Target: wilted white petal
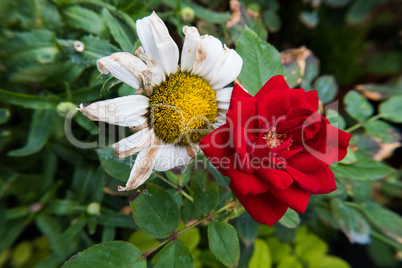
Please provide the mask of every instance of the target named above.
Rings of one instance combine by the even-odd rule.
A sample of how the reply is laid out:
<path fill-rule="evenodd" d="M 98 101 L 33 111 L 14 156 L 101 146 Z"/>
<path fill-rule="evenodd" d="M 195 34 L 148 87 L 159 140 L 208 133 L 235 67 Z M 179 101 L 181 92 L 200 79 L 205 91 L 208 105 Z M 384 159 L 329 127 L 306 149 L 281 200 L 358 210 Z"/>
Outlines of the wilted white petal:
<path fill-rule="evenodd" d="M 80 111 L 92 121 L 101 121 L 106 122 L 112 124 L 123 126 L 136 126 L 140 125 L 146 121 L 146 119 L 144 116 L 148 111 L 149 104 L 149 100 L 147 97 L 140 95 L 131 95 L 129 96 L 121 97 L 104 101 L 96 102 L 86 107 L 82 107 L 78 109 Z"/>
<path fill-rule="evenodd" d="M 169 34 L 168 29 L 160 18 L 154 12 L 149 16 L 142 19 L 136 21 L 137 29 L 137 33 L 140 40 L 147 54 L 150 55 L 155 62 L 162 67 L 166 75 L 177 72 L 177 66 L 179 58 L 179 52 L 178 48 L 176 44 Z"/>
<path fill-rule="evenodd" d="M 143 150 L 147 150 L 150 145 L 152 142 L 152 138 L 156 137 L 155 136 L 153 131 L 148 128 L 144 128 L 144 129 L 126 138 L 121 140 L 113 145 L 113 149 L 115 150 L 117 156 L 121 158 L 127 157 L 136 153 Z"/>
<path fill-rule="evenodd" d="M 212 36 L 208 35 L 203 35 L 199 40 L 198 49 L 197 47 L 196 55 L 194 59 L 194 64 L 193 69 L 190 73 L 206 78 L 217 65 L 224 52 L 224 49 L 220 40 Z M 207 81 L 211 81 L 208 78 Z"/>
<path fill-rule="evenodd" d="M 155 137 L 147 150 L 143 150 L 138 153 L 136 160 L 130 174 L 130 176 L 125 187 L 119 186 L 118 189 L 120 191 L 129 191 L 134 189 L 143 184 L 149 177 L 154 169 L 155 165 L 155 160 L 157 153 L 160 149 L 160 146 L 162 142 L 159 138 Z"/>
<path fill-rule="evenodd" d="M 231 87 L 227 87 L 229 88 L 224 88 L 216 91 L 216 97 L 217 101 L 226 102 L 230 102 L 231 97 L 233 88 Z"/>
<path fill-rule="evenodd" d="M 223 87 L 233 81 L 240 73 L 242 66 L 242 62 L 243 64 L 242 58 L 238 55 L 236 51 L 232 49 L 225 48 L 225 52 L 224 53 L 216 64 L 215 66 L 206 78 L 210 85 L 214 89 L 219 89 Z"/>
<path fill-rule="evenodd" d="M 178 166 L 182 166 L 187 164 L 191 161 L 191 157 L 188 155 L 186 147 L 184 146 L 169 144 L 163 144 L 162 149 L 158 151 L 156 159 L 155 168 L 156 171 L 166 171 L 173 168 Z"/>
<path fill-rule="evenodd" d="M 184 72 L 189 72 L 193 69 L 195 62 L 198 45 L 200 40 L 200 36 L 198 31 L 196 27 L 192 27 L 184 26 L 182 30 L 185 37 L 181 57 L 181 70 Z"/>
<path fill-rule="evenodd" d="M 154 86 L 160 85 L 163 81 L 164 82 L 166 77 L 162 68 L 157 64 L 155 62 L 148 54 L 146 54 L 142 46 L 141 46 L 135 51 L 135 55 L 145 62 L 150 70 L 152 74 L 151 85 Z"/>
<path fill-rule="evenodd" d="M 118 52 L 106 57 L 101 58 L 97 61 L 97 65 L 98 69 L 102 74 L 106 74 L 110 73 L 116 78 L 134 88 L 138 89 L 142 85 L 142 80 L 139 76 L 140 72 L 148 69 L 146 65 L 140 59 L 129 53 L 125 52 Z"/>

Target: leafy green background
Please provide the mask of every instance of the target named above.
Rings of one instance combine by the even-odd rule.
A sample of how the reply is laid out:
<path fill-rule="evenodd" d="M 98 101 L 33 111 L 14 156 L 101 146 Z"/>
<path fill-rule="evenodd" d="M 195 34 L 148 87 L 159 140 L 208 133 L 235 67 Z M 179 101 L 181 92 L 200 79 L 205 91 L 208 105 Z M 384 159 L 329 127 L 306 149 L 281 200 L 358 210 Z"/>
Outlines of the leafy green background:
<path fill-rule="evenodd" d="M 402 179 L 400 139 L 402 116 L 402 55 L 400 41 L 400 1 L 382 0 L 310 0 L 306 1 L 250 0 L 235 1 L 189 0 L 36 0 L 0 1 L 0 216 L 0 267 L 13 267 L 235 267 L 397 267 L 402 249 Z M 353 134 L 347 157 L 338 164 L 331 167 L 336 177 L 338 189 L 330 194 L 312 197 L 306 213 L 301 215 L 290 209 L 273 228 L 256 223 L 238 203 L 229 189 L 229 179 L 223 176 L 202 156 L 184 171 L 179 169 L 152 174 L 148 183 L 138 191 L 118 193 L 116 187 L 126 181 L 135 157 L 118 160 L 108 145 L 118 140 L 120 134 L 130 134 L 129 130 L 95 123 L 75 111 L 78 104 L 133 94 L 135 90 L 108 76 L 100 76 L 96 68 L 96 60 L 117 51 L 133 52 L 140 44 L 136 34 L 135 21 L 150 14 L 154 10 L 165 21 L 174 40 L 182 47 L 182 25 L 196 25 L 201 33 L 214 35 L 242 56 L 245 65 L 237 80 L 254 95 L 271 76 L 283 74 L 291 87 L 317 91 L 322 104 L 320 110 L 332 124 Z M 71 120 L 72 136 L 89 147 L 81 149 L 71 143 L 64 129 L 65 120 Z"/>

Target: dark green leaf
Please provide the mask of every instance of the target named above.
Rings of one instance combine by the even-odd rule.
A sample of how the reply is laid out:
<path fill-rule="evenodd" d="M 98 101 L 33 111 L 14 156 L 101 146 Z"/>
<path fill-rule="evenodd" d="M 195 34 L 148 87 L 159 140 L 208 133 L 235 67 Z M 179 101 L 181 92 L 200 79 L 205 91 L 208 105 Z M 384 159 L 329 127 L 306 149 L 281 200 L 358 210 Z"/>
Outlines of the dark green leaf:
<path fill-rule="evenodd" d="M 99 133 L 99 127 L 92 121 L 81 113 L 77 112 L 74 117 L 74 120 L 82 127 L 90 133 L 90 134 L 95 135 Z"/>
<path fill-rule="evenodd" d="M 140 260 L 141 254 L 139 250 L 135 246 L 130 243 L 125 242 L 121 241 L 113 241 L 95 245 L 79 253 L 68 260 L 62 267 L 66 268 L 70 267 L 75 268 L 97 267 L 102 268 L 122 268 L 120 267 L 135 268 L 146 267 L 146 262 L 144 259 Z"/>
<path fill-rule="evenodd" d="M 179 220 L 179 210 L 173 198 L 163 189 L 153 184 L 147 184 L 147 186 L 135 200 L 130 203 L 134 219 L 138 226 L 147 231 L 151 235 L 157 238 L 165 238 L 172 234 L 177 228 Z"/>
<path fill-rule="evenodd" d="M 196 169 L 192 175 L 191 184 L 191 188 L 193 192 L 194 202 L 197 208 L 198 208 L 205 213 L 209 213 L 218 205 L 219 199 L 219 186 L 215 181 L 211 181 L 206 171 L 202 169 Z"/>
<path fill-rule="evenodd" d="M 280 30 L 281 26 L 281 22 L 280 18 L 277 13 L 275 9 L 269 8 L 271 9 L 267 9 L 263 14 L 263 17 L 262 17 L 265 24 L 268 28 L 270 32 L 276 32 Z"/>
<path fill-rule="evenodd" d="M 315 82 L 313 88 L 317 91 L 319 99 L 324 103 L 328 103 L 334 99 L 338 92 L 338 86 L 336 82 L 334 77 L 330 75 L 323 75 L 318 78 Z"/>
<path fill-rule="evenodd" d="M 383 118 L 392 122 L 398 123 L 402 123 L 402 119 L 401 115 L 402 111 L 402 96 L 395 96 L 386 101 L 381 103 L 379 107 L 379 112 L 382 116 Z"/>
<path fill-rule="evenodd" d="M 346 20 L 348 23 L 355 24 L 360 22 L 364 20 L 368 15 L 370 11 L 375 5 L 380 3 L 384 1 L 380 0 L 356 0 L 350 7 L 346 15 Z"/>
<path fill-rule="evenodd" d="M 370 203 L 366 205 L 368 206 L 363 207 L 363 212 L 368 219 L 372 224 L 383 232 L 383 233 L 392 238 L 399 243 L 402 243 L 402 218 L 397 214 L 375 203 Z"/>
<path fill-rule="evenodd" d="M 194 267 L 193 260 L 191 253 L 184 243 L 179 240 L 175 240 L 177 241 L 172 241 L 167 245 L 156 255 L 155 260 L 155 268 L 161 268 L 159 267 L 168 268 L 179 268 Z"/>
<path fill-rule="evenodd" d="M 341 229 L 347 236 L 352 243 L 367 244 L 370 242 L 370 227 L 365 218 L 361 215 L 359 211 L 354 208 L 348 207 L 343 204 L 340 199 L 332 199 L 331 202 L 332 212 L 335 219 L 338 223 Z"/>
<path fill-rule="evenodd" d="M 337 176 L 345 178 L 349 178 L 367 180 L 377 180 L 382 178 L 392 173 L 394 170 L 385 164 L 374 160 L 360 154 L 356 154 L 358 161 L 356 164 L 350 165 L 346 165 L 340 164 L 336 166 L 331 167 L 331 169 L 334 173 L 336 177 Z"/>
<path fill-rule="evenodd" d="M 377 120 L 378 121 L 371 121 L 364 125 L 364 127 L 368 135 L 375 137 L 380 138 L 383 143 L 390 143 L 395 142 L 400 140 L 400 134 L 394 130 L 392 126 L 386 122 Z"/>
<path fill-rule="evenodd" d="M 388 75 L 400 72 L 402 69 L 402 54 L 398 51 L 388 51 L 386 52 L 380 52 L 373 55 L 367 60 L 367 66 L 368 72 L 369 72 L 381 75 Z"/>
<path fill-rule="evenodd" d="M 133 52 L 135 41 L 135 37 L 134 39 L 135 34 L 132 31 L 128 26 L 124 24 L 112 15 L 108 10 L 104 8 L 102 12 L 103 17 L 113 37 L 120 46 L 122 50 L 129 53 Z"/>
<path fill-rule="evenodd" d="M 106 34 L 106 27 L 104 22 L 102 16 L 88 8 L 84 8 L 80 6 L 76 5 L 71 6 L 63 7 L 62 12 L 65 17 L 65 23 L 71 27 L 78 28 L 86 31 L 86 32 L 94 34 L 100 36 Z"/>
<path fill-rule="evenodd" d="M 285 214 L 279 221 L 279 223 L 288 228 L 296 228 L 300 223 L 300 221 L 299 214 L 295 211 L 289 208 Z"/>
<path fill-rule="evenodd" d="M 346 123 L 344 119 L 337 111 L 332 109 L 328 109 L 326 112 L 326 117 L 332 125 L 340 129 L 345 129 L 346 125 Z"/>
<path fill-rule="evenodd" d="M 239 237 L 246 243 L 252 243 L 257 239 L 258 235 L 258 223 L 252 219 L 250 215 L 246 212 L 245 212 L 238 217 L 236 223 L 236 228 L 238 232 Z"/>
<path fill-rule="evenodd" d="M 374 112 L 373 106 L 367 101 L 367 99 L 362 96 L 362 95 L 355 91 L 351 91 L 344 97 L 345 108 L 349 115 L 355 119 L 359 121 L 363 121 L 372 115 Z"/>
<path fill-rule="evenodd" d="M 336 8 L 341 7 L 346 5 L 351 1 L 349 0 L 325 0 L 325 3 L 330 6 L 333 7 L 338 7 Z"/>
<path fill-rule="evenodd" d="M 209 246 L 213 254 L 224 264 L 231 267 L 237 265 L 240 255 L 240 251 L 239 242 L 235 228 L 229 224 L 224 222 L 214 221 L 209 224 L 208 228 L 208 232 Z"/>
<path fill-rule="evenodd" d="M 247 27 L 246 27 L 239 39 L 237 43 L 236 50 L 243 59 L 243 65 L 242 70 L 239 76 L 239 80 L 252 95 L 255 95 L 270 78 L 276 75 L 283 75 L 283 70 L 279 53 L 273 46 L 262 40 L 257 35 L 257 34 Z"/>
<path fill-rule="evenodd" d="M 82 38 L 82 42 L 84 46 L 84 50 L 81 52 L 77 52 L 73 54 L 71 60 L 75 63 L 85 67 L 92 66 L 96 65 L 96 61 L 101 58 L 112 54 L 118 51 L 118 49 L 107 41 L 98 38 L 93 36 L 86 36 Z"/>
<path fill-rule="evenodd" d="M 109 147 L 104 147 L 106 148 L 98 149 L 97 151 L 101 164 L 105 171 L 110 175 L 115 178 L 124 182 L 128 180 L 131 170 L 131 166 L 130 162 L 133 160 L 130 160 L 131 157 L 123 159 L 116 157 L 113 148 Z"/>
<path fill-rule="evenodd" d="M 17 93 L 0 89 L 0 102 L 8 103 L 26 108 L 35 109 L 56 109 L 57 105 L 60 101 L 59 97 L 54 95 L 44 96 L 40 96 L 27 94 Z"/>
<path fill-rule="evenodd" d="M 299 14 L 299 17 L 301 21 L 306 27 L 310 28 L 314 28 L 318 25 L 319 21 L 319 17 L 317 13 L 318 12 L 312 12 L 304 11 Z"/>
<path fill-rule="evenodd" d="M 52 128 L 54 119 L 56 115 L 55 111 L 49 110 L 36 110 L 33 114 L 33 118 L 31 122 L 30 129 L 28 135 L 28 139 L 26 143 L 22 148 L 15 150 L 10 151 L 8 154 L 9 156 L 18 157 L 30 155 L 35 153 L 41 150 L 45 145 L 53 130 Z"/>

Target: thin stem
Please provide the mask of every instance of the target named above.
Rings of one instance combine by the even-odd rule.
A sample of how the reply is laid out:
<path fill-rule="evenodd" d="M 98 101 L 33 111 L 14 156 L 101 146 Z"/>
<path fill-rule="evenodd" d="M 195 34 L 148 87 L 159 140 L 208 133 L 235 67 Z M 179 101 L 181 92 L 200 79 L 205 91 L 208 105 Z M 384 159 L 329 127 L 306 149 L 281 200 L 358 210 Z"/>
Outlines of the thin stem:
<path fill-rule="evenodd" d="M 185 197 L 191 201 L 192 202 L 193 202 L 193 198 L 180 187 L 179 187 L 164 177 L 158 173 L 157 172 L 157 177 L 169 185 L 174 188 L 179 192 Z"/>
<path fill-rule="evenodd" d="M 352 126 L 344 131 L 349 133 L 359 128 L 372 121 L 374 121 L 382 117 L 381 113 L 376 115 L 363 122 L 360 122 Z"/>
<path fill-rule="evenodd" d="M 211 220 L 213 216 L 214 216 L 228 209 L 232 209 L 237 207 L 240 204 L 236 201 L 232 201 L 227 204 L 223 207 L 216 211 L 208 215 L 204 218 L 190 225 L 174 234 L 170 237 L 167 239 L 163 241 L 158 245 L 142 255 L 142 256 L 132 263 L 135 263 L 144 259 L 155 251 L 173 240 L 177 239 L 177 236 L 191 229 L 208 220 Z"/>

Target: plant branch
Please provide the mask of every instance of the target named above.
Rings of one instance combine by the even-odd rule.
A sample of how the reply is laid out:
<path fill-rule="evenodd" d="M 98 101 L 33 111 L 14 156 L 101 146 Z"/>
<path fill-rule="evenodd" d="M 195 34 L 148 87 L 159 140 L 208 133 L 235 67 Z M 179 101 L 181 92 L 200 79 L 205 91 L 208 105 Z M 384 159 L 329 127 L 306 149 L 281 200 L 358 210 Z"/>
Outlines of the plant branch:
<path fill-rule="evenodd" d="M 361 122 L 358 123 L 352 126 L 344 131 L 349 133 L 363 126 L 368 123 L 376 120 L 382 117 L 382 115 L 380 114 L 378 114 L 374 116 L 365 121 Z"/>
<path fill-rule="evenodd" d="M 179 186 L 176 185 L 158 173 L 155 175 L 164 182 L 168 184 L 169 185 L 174 188 L 185 197 L 191 201 L 192 202 L 193 202 L 193 198 L 187 193 Z"/>

